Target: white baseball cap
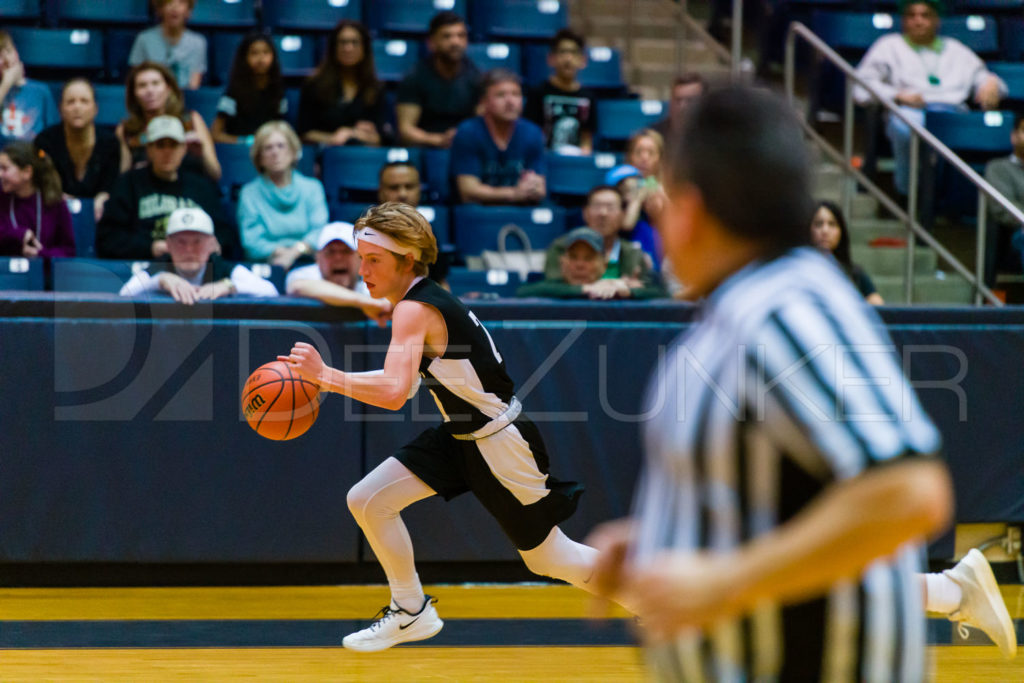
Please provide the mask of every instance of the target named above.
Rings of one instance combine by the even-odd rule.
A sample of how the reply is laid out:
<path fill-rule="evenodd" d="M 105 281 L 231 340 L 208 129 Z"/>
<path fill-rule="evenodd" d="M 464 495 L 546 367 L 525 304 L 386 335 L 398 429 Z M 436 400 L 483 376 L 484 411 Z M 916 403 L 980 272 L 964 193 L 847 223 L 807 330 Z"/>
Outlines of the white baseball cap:
<path fill-rule="evenodd" d="M 317 245 L 318 251 L 323 249 L 331 242 L 337 240 L 341 241 L 354 250 L 358 249 L 354 233 L 354 225 L 350 223 L 338 221 L 329 223 L 323 227 L 319 235 Z"/>
<path fill-rule="evenodd" d="M 176 233 L 190 231 L 211 235 L 215 234 L 211 217 L 203 210 L 199 208 L 178 208 L 171 213 L 168 220 L 166 231 L 166 235 L 170 236 Z"/>
<path fill-rule="evenodd" d="M 185 131 L 181 120 L 176 117 L 167 115 L 164 115 L 156 117 L 150 121 L 145 130 L 144 141 L 147 144 L 153 143 L 166 138 L 172 139 L 180 143 L 185 143 Z"/>

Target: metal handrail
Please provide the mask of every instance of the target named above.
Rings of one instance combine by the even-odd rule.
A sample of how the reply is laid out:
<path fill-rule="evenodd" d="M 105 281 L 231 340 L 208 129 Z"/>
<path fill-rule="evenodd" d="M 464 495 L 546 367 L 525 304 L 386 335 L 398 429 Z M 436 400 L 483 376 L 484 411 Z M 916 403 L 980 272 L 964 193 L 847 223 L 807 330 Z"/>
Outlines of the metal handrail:
<path fill-rule="evenodd" d="M 1004 305 L 983 282 L 985 234 L 987 215 L 987 201 L 992 200 L 1008 211 L 1014 217 L 1024 225 L 1024 214 L 957 155 L 925 128 L 907 117 L 898 106 L 857 75 L 856 70 L 806 26 L 798 22 L 792 22 L 787 33 L 785 59 L 785 86 L 787 97 L 792 105 L 795 100 L 795 51 L 797 35 L 843 72 L 847 78 L 844 112 L 844 152 L 840 153 L 830 145 L 805 121 L 801 120 L 804 129 L 821 147 L 890 211 L 905 224 L 910 233 L 907 248 L 906 294 L 908 303 L 912 301 L 915 239 L 919 238 L 930 246 L 976 289 L 975 303 L 980 305 L 982 297 L 998 307 Z M 925 142 L 978 188 L 978 223 L 976 249 L 976 272 L 972 273 L 916 221 L 917 200 L 918 152 L 920 139 Z M 904 211 L 872 182 L 852 166 L 853 112 L 852 82 L 863 88 L 893 115 L 907 124 L 911 131 L 911 158 L 908 209 Z M 848 213 L 849 205 L 848 190 L 844 184 L 843 207 Z"/>

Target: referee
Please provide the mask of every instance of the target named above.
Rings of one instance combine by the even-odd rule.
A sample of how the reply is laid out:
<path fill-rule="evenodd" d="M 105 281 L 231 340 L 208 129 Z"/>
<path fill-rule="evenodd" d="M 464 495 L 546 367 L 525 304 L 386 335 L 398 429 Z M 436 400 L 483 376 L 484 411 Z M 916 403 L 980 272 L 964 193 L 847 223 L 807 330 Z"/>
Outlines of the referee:
<path fill-rule="evenodd" d="M 805 245 L 810 212 L 809 171 L 802 132 L 786 103 L 765 92 L 730 86 L 710 93 L 692 107 L 669 160 L 668 207 L 661 234 L 667 255 L 679 279 L 704 299 L 699 321 L 676 342 L 651 384 L 647 400 L 646 461 L 631 519 L 600 528 L 589 540 L 602 552 L 594 579 L 604 591 L 625 596 L 641 618 L 649 667 L 661 680 L 768 681 L 921 681 L 925 679 L 925 622 L 917 571 L 923 554 L 915 543 L 947 525 L 953 498 L 946 468 L 936 456 L 941 438 L 919 404 L 877 319 L 833 262 Z"/>

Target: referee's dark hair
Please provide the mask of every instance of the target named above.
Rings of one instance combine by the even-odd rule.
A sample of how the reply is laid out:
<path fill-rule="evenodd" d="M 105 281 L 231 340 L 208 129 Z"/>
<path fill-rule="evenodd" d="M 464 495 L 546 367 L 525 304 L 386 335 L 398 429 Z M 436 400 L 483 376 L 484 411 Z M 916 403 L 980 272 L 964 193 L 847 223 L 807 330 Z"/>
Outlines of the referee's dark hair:
<path fill-rule="evenodd" d="M 791 107 L 783 100 L 767 91 L 740 86 L 729 86 L 709 92 L 698 99 L 687 113 L 682 129 L 671 145 L 667 160 L 669 185 L 691 184 L 699 190 L 707 209 L 733 234 L 779 250 L 809 243 L 809 228 L 813 207 L 810 189 L 810 167 L 803 132 Z"/>

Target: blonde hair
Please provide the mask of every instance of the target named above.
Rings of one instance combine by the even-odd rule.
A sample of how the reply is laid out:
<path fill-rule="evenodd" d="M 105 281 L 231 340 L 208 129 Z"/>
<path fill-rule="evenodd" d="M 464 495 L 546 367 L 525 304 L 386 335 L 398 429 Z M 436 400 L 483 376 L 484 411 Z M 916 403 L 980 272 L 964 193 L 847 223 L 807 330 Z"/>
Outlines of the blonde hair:
<path fill-rule="evenodd" d="M 654 143 L 659 155 L 659 164 L 664 159 L 665 149 L 664 137 L 656 130 L 649 128 L 645 128 L 636 132 L 629 138 L 626 148 L 626 163 L 628 163 L 636 145 L 641 138 L 650 138 Z"/>
<path fill-rule="evenodd" d="M 369 208 L 357 221 L 355 225 L 356 232 L 369 227 L 390 237 L 401 244 L 420 249 L 420 259 L 415 262 L 414 274 L 424 276 L 428 274 L 430 264 L 436 261 L 438 253 L 437 243 L 429 222 L 414 208 L 401 202 L 386 202 Z M 404 256 L 396 254 L 400 261 Z"/>
<path fill-rule="evenodd" d="M 254 135 L 253 142 L 250 148 L 250 155 L 253 163 L 259 173 L 263 174 L 263 168 L 260 161 L 263 146 L 269 136 L 276 132 L 281 134 L 285 139 L 293 154 L 292 167 L 295 168 L 301 156 L 302 145 L 298 136 L 290 124 L 284 121 L 275 120 L 265 123 L 259 127 Z"/>

